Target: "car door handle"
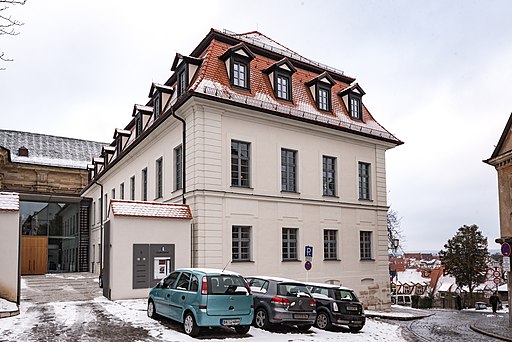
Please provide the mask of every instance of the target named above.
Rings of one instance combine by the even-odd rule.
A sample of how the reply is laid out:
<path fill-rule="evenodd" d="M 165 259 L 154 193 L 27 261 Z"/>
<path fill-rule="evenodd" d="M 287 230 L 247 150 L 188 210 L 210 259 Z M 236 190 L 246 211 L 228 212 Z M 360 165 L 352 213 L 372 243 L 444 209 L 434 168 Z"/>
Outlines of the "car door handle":
<path fill-rule="evenodd" d="M 182 296 L 181 299 L 184 300 L 185 300 L 185 296 Z"/>
<path fill-rule="evenodd" d="M 167 294 L 166 297 L 169 298 L 170 296 L 170 294 Z"/>

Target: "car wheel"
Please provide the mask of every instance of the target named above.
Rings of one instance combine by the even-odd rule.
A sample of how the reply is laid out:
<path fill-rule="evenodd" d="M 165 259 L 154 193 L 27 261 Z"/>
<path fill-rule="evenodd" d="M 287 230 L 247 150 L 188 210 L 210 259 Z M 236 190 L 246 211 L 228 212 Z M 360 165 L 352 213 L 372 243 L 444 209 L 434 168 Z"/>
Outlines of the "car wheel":
<path fill-rule="evenodd" d="M 309 331 L 312 326 L 313 325 L 298 325 L 297 327 L 300 332 L 305 332 Z"/>
<path fill-rule="evenodd" d="M 261 329 L 268 329 L 269 325 L 269 321 L 267 311 L 263 308 L 258 308 L 255 314 L 254 321 L 255 326 Z"/>
<path fill-rule="evenodd" d="M 349 328 L 352 333 L 356 333 L 360 331 L 363 327 L 364 326 L 360 326 L 356 327 L 349 327 Z"/>
<path fill-rule="evenodd" d="M 329 329 L 333 326 L 332 325 L 330 319 L 327 313 L 323 312 L 319 312 L 321 313 L 318 313 L 315 323 L 315 325 L 320 329 L 324 329 L 322 330 Z"/>
<path fill-rule="evenodd" d="M 192 313 L 188 312 L 185 316 L 184 322 L 183 324 L 185 333 L 190 336 L 192 337 L 196 337 L 199 333 L 199 328 L 196 323 Z"/>
<path fill-rule="evenodd" d="M 235 326 L 234 328 L 237 333 L 242 334 L 246 334 L 248 333 L 250 329 L 250 325 L 244 325 L 242 326 Z"/>
<path fill-rule="evenodd" d="M 155 319 L 159 316 L 157 315 L 154 303 L 152 299 L 151 299 L 148 301 L 147 312 L 148 317 Z"/>

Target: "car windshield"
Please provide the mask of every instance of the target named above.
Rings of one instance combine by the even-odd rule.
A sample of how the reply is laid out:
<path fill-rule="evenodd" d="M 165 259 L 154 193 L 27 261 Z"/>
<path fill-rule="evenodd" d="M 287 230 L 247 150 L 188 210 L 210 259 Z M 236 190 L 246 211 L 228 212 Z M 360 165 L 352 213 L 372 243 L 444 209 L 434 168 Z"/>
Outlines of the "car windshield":
<path fill-rule="evenodd" d="M 336 289 L 334 292 L 336 301 L 337 300 L 357 301 L 358 301 L 357 297 L 355 295 L 352 291 L 348 290 L 340 289 Z"/>
<path fill-rule="evenodd" d="M 305 297 L 309 297 L 311 296 L 309 290 L 305 287 L 307 286 L 300 284 L 296 284 L 282 283 L 277 285 L 277 291 L 278 295 L 287 296 Z"/>
<path fill-rule="evenodd" d="M 233 275 L 220 275 L 218 276 L 208 276 L 208 293 L 215 295 L 244 295 L 249 294 L 245 282 L 241 276 Z"/>

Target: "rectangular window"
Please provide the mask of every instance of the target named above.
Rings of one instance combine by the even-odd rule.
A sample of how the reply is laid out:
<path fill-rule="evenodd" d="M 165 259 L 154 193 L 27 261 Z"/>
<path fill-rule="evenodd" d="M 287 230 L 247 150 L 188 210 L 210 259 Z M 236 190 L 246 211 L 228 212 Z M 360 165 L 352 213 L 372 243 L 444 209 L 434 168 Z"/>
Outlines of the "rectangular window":
<path fill-rule="evenodd" d="M 135 118 L 136 137 L 140 136 L 140 135 L 142 132 L 142 114 L 140 113 L 138 113 Z"/>
<path fill-rule="evenodd" d="M 324 230 L 324 259 L 327 260 L 336 260 L 337 258 L 337 231 L 335 230 Z"/>
<path fill-rule="evenodd" d="M 182 166 L 183 157 L 182 148 L 182 144 L 174 149 L 175 167 L 175 190 L 183 189 L 182 188 L 182 171 L 183 173 Z"/>
<path fill-rule="evenodd" d="M 102 215 L 103 205 L 103 201 L 101 197 L 99 197 L 98 200 L 98 214 L 99 212 L 98 219 L 98 223 L 101 223 Z"/>
<path fill-rule="evenodd" d="M 247 88 L 247 65 L 243 62 L 235 60 L 233 63 L 233 84 L 238 87 Z"/>
<path fill-rule="evenodd" d="M 365 260 L 373 259 L 372 258 L 372 232 L 368 231 L 361 231 L 360 234 L 360 259 Z"/>
<path fill-rule="evenodd" d="M 141 173 L 141 181 L 142 189 L 141 200 L 143 201 L 147 201 L 147 168 L 144 168 Z"/>
<path fill-rule="evenodd" d="M 231 143 L 231 186 L 250 187 L 249 169 L 250 165 L 250 143 L 232 140 Z"/>
<path fill-rule="evenodd" d="M 318 106 L 320 110 L 329 111 L 330 111 L 330 105 L 329 92 L 327 89 L 319 88 L 318 91 Z"/>
<path fill-rule="evenodd" d="M 362 119 L 361 106 L 361 101 L 359 98 L 355 97 L 351 97 L 350 101 L 350 105 L 351 117 L 355 119 L 361 120 Z"/>
<path fill-rule="evenodd" d="M 250 261 L 250 228 L 252 227 L 246 226 L 232 226 L 232 261 Z"/>
<path fill-rule="evenodd" d="M 359 162 L 359 199 L 366 200 L 370 200 L 370 165 L 369 163 Z"/>
<path fill-rule="evenodd" d="M 154 119 L 156 120 L 160 116 L 161 106 L 161 97 L 159 92 L 156 92 L 153 99 L 153 111 Z"/>
<path fill-rule="evenodd" d="M 277 74 L 277 79 L 276 96 L 279 98 L 287 100 L 290 100 L 290 79 L 288 76 Z"/>
<path fill-rule="evenodd" d="M 119 189 L 119 198 L 123 200 L 124 200 L 124 193 L 125 191 L 124 187 L 124 183 L 121 183 Z"/>
<path fill-rule="evenodd" d="M 114 187 L 111 191 L 111 199 L 115 199 L 116 192 Z"/>
<path fill-rule="evenodd" d="M 159 158 L 156 162 L 156 198 L 162 198 L 163 196 L 163 185 L 162 187 L 163 179 L 163 169 L 162 171 L 163 166 L 163 162 L 162 158 Z"/>
<path fill-rule="evenodd" d="M 104 213 L 103 218 L 105 221 L 108 215 L 108 194 L 104 194 Z"/>
<path fill-rule="evenodd" d="M 93 202 L 92 209 L 92 221 L 91 221 L 94 225 L 96 222 L 96 202 Z"/>
<path fill-rule="evenodd" d="M 336 158 L 333 157 L 323 156 L 323 196 L 336 196 Z"/>
<path fill-rule="evenodd" d="M 186 70 L 184 70 L 178 74 L 178 96 L 180 96 L 186 91 L 187 85 L 188 84 L 187 79 Z"/>
<path fill-rule="evenodd" d="M 116 142 L 117 153 L 117 157 L 118 159 L 122 151 L 122 136 L 118 136 Z"/>
<path fill-rule="evenodd" d="M 297 233 L 298 229 L 294 228 L 282 228 L 282 260 L 297 260 Z"/>
<path fill-rule="evenodd" d="M 296 151 L 285 149 L 281 149 L 281 175 L 282 191 L 289 192 L 296 192 L 297 188 L 296 187 Z"/>
<path fill-rule="evenodd" d="M 132 176 L 130 179 L 130 200 L 135 200 L 135 176 Z"/>

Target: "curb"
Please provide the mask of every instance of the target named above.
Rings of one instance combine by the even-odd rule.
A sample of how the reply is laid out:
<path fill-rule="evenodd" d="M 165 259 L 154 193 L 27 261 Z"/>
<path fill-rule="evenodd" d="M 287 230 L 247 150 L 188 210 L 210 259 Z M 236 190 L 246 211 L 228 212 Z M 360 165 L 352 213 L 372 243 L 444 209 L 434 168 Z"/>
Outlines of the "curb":
<path fill-rule="evenodd" d="M 512 341 L 512 338 L 510 338 L 495 334 L 496 333 L 489 332 L 485 330 L 478 328 L 472 324 L 471 326 L 470 324 L 470 329 L 474 331 L 482 334 L 491 337 L 501 340 L 506 341 Z"/>
<path fill-rule="evenodd" d="M 19 309 L 12 311 L 8 311 L 0 312 L 0 319 L 5 318 L 16 316 L 20 314 L 20 313 Z"/>
<path fill-rule="evenodd" d="M 371 318 L 377 318 L 393 320 L 402 321 L 410 321 L 425 318 L 434 315 L 434 312 L 433 314 L 429 314 L 412 316 L 392 316 L 375 314 L 371 314 L 365 313 L 366 317 Z"/>

